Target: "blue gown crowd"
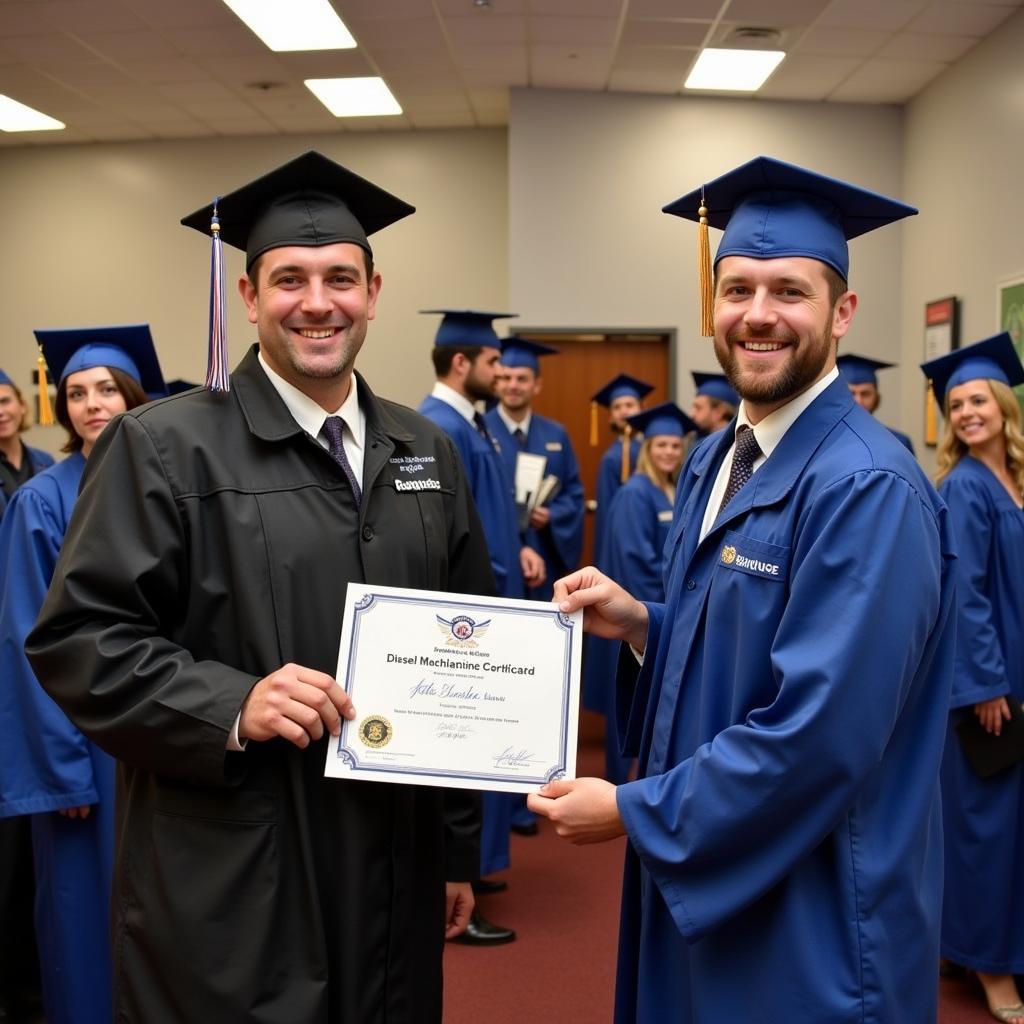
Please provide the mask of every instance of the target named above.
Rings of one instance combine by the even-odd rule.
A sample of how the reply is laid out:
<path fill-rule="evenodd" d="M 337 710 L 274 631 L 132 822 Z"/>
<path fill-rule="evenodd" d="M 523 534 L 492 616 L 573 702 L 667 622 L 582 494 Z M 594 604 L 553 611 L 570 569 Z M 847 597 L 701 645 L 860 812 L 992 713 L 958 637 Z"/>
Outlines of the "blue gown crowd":
<path fill-rule="evenodd" d="M 952 352 L 922 367 L 946 420 L 934 490 L 914 461 L 911 440 L 871 418 L 880 401 L 877 373 L 892 364 L 843 352 L 832 372 L 755 424 L 749 417 L 741 373 L 694 373 L 696 396 L 688 413 L 669 401 L 644 409 L 653 385 L 622 372 L 591 397 L 594 409 L 605 408 L 614 439 L 599 462 L 592 563 L 647 610 L 646 649 L 631 651 L 617 639 L 589 635 L 584 658 L 584 705 L 606 717 L 605 779 L 613 784 L 628 845 L 615 1015 L 618 1021 L 934 1021 L 936 969 L 975 971 L 993 1017 L 1014 1024 L 1024 1019 L 1013 976 L 1024 973 L 1024 740 L 1024 665 L 1014 646 L 1024 634 L 1024 439 L 1014 386 L 1024 383 L 1024 366 L 1004 333 Z M 68 436 L 61 462 L 21 442 L 28 406 L 12 378 L 0 376 L 0 825 L 29 824 L 36 895 L 33 918 L 45 1015 L 50 1024 L 98 1024 L 112 1017 L 108 908 L 114 859 L 116 764 L 77 729 L 38 684 L 24 650 L 51 582 L 90 452 L 109 419 L 167 391 L 148 327 L 36 332 L 56 390 L 56 417 Z M 568 430 L 532 408 L 543 384 L 541 362 L 558 351 L 516 335 L 499 339 L 493 321 L 513 314 L 443 309 L 432 352 L 436 382 L 418 410 L 445 431 L 457 449 L 487 542 L 496 591 L 503 597 L 552 600 L 555 582 L 576 572 L 583 557 L 585 493 Z M 509 830 L 532 834 L 539 824 L 523 798 L 486 793 L 477 892 L 501 891 L 508 883 L 491 877 L 511 866 Z M 726 204 L 718 260 L 770 261 L 778 255 L 729 238 L 750 230 L 746 185 Z M 845 274 L 846 239 L 830 223 L 797 252 Z M 500 946 L 516 933 L 475 913 L 462 942 Z M 741 433 L 755 437 L 751 463 L 737 480 Z M 864 570 L 865 543 L 888 571 Z M 895 204 L 876 224 L 908 215 Z M 829 657 L 832 651 L 857 651 L 856 660 Z M 2 871 L 13 869 L 5 838 Z M 948 708 L 928 710 L 938 692 Z M 837 207 L 855 200 L 829 192 Z"/>

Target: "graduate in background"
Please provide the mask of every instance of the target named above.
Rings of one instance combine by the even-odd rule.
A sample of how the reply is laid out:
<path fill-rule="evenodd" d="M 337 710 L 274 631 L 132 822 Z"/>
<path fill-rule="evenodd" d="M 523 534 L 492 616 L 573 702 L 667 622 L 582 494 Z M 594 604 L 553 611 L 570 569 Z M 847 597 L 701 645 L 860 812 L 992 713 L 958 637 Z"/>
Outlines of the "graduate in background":
<path fill-rule="evenodd" d="M 643 435 L 635 472 L 616 494 L 611 507 L 605 550 L 606 571 L 640 601 L 664 601 L 663 572 L 665 543 L 672 525 L 676 484 L 685 454 L 685 438 L 697 429 L 695 424 L 675 403 L 667 402 L 630 418 L 628 422 L 634 432 Z M 607 662 L 610 673 L 614 677 L 618 651 L 614 650 Z M 608 708 L 609 720 L 614 725 L 614 708 Z"/>
<path fill-rule="evenodd" d="M 58 381 L 56 416 L 68 433 L 67 459 L 33 477 L 14 494 L 0 528 L 0 675 L 5 683 L 0 692 L 0 817 L 31 816 L 37 892 L 35 922 L 48 1024 L 106 1024 L 112 1018 L 109 913 L 114 837 L 114 761 L 78 731 L 39 685 L 22 649 L 43 603 L 76 499 L 82 474 L 95 441 L 111 418 L 148 400 L 147 391 L 159 395 L 165 388 L 147 325 L 37 332 L 52 378 Z"/>
<path fill-rule="evenodd" d="M 1024 369 L 1006 332 L 928 362 L 922 366 L 948 425 L 939 448 L 936 481 L 949 510 L 957 541 L 957 656 L 941 780 L 942 784 L 945 867 L 941 952 L 946 961 L 975 970 L 984 990 L 990 1011 L 999 1021 L 1024 1023 L 1024 1007 L 1012 975 L 1024 973 L 1024 766 L 1020 762 L 984 780 L 970 768 L 955 730 L 961 718 L 975 716 L 989 733 L 998 736 L 1010 715 L 1009 702 L 1024 702 L 1024 665 L 1019 648 L 1024 631 L 1024 445 L 1019 404 L 1010 386 L 1024 383 Z"/>
<path fill-rule="evenodd" d="M 627 420 L 641 411 L 643 398 L 654 390 L 654 386 L 626 374 L 619 374 L 592 396 L 592 445 L 596 445 L 596 427 L 597 405 L 609 410 L 609 426 L 618 437 L 602 456 L 599 464 L 596 491 L 597 506 L 595 516 L 593 543 L 593 562 L 600 567 L 608 514 L 616 492 L 635 469 L 641 439 L 632 436 Z"/>
<path fill-rule="evenodd" d="M 855 401 L 874 416 L 881 403 L 881 397 L 878 386 L 877 371 L 897 365 L 892 363 L 849 353 L 838 355 L 836 362 L 844 378 Z M 905 434 L 891 427 L 887 427 L 911 453 L 915 454 L 911 439 Z"/>
<path fill-rule="evenodd" d="M 543 386 L 540 357 L 556 354 L 558 349 L 513 336 L 502 340 L 501 375 L 498 391 L 499 402 L 484 416 L 488 429 L 498 442 L 506 469 L 514 483 L 518 452 L 543 456 L 546 460 L 545 477 L 554 476 L 558 482 L 553 498 L 531 510 L 528 528 L 522 536 L 523 543 L 539 553 L 545 562 L 546 578 L 542 586 L 530 588 L 527 596 L 540 600 L 550 600 L 553 580 L 574 570 L 579 565 L 583 540 L 584 493 L 577 462 L 568 433 L 562 424 L 533 412 L 532 404 Z"/>
<path fill-rule="evenodd" d="M 735 416 L 740 402 L 739 396 L 729 383 L 725 374 L 693 371 L 692 376 L 696 389 L 695 397 L 691 406 L 689 416 L 696 428 L 696 439 L 699 440 L 727 426 Z"/>
<path fill-rule="evenodd" d="M 19 435 L 29 428 L 28 407 L 14 381 L 0 368 L 0 518 L 2 518 L 8 502 L 16 489 L 39 472 L 54 464 L 54 458 L 47 452 L 26 446 Z"/>

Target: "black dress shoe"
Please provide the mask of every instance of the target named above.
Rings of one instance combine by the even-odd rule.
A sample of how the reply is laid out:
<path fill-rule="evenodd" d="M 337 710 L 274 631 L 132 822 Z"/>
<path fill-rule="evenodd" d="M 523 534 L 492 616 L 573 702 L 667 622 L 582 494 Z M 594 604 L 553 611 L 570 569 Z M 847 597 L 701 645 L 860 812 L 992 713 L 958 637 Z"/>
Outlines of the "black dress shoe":
<path fill-rule="evenodd" d="M 516 937 L 515 931 L 489 922 L 475 910 L 471 914 L 470 921 L 465 932 L 451 940 L 456 943 L 484 946 L 500 945 L 514 941 Z"/>
<path fill-rule="evenodd" d="M 526 823 L 512 823 L 510 826 L 511 831 L 522 836 L 536 836 L 539 831 L 539 827 L 537 821 Z"/>
<path fill-rule="evenodd" d="M 482 878 L 472 883 L 472 889 L 475 894 L 493 894 L 506 891 L 508 887 L 507 881 L 498 879 L 490 879 Z"/>

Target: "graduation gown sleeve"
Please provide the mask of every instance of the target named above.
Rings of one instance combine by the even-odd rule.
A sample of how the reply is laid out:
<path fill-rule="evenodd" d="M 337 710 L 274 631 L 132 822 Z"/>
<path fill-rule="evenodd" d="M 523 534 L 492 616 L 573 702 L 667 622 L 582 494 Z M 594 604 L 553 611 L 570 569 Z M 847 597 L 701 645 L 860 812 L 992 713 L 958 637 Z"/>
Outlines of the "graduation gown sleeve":
<path fill-rule="evenodd" d="M 975 474 L 954 472 L 943 482 L 940 493 L 948 505 L 957 545 L 957 652 L 951 708 L 965 707 L 1010 693 L 1003 650 L 997 633 L 990 595 L 993 590 L 990 578 L 991 561 L 1000 556 L 995 549 L 995 517 L 991 499 L 983 482 Z"/>
<path fill-rule="evenodd" d="M 0 673 L 3 679 L 0 696 L 0 817 L 41 813 L 98 803 L 99 792 L 87 741 L 40 686 L 23 652 L 24 642 L 43 603 L 59 555 L 65 524 L 60 508 L 48 499 L 51 493 L 60 497 L 56 482 L 48 478 L 45 487 L 25 486 L 16 491 L 0 526 L 0 638 Z M 78 476 L 69 483 L 71 504 Z"/>
<path fill-rule="evenodd" d="M 679 932 L 691 943 L 757 900 L 785 878 L 836 827 L 882 757 L 913 680 L 933 656 L 942 631 L 932 631 L 941 610 L 939 579 L 944 577 L 936 519 L 908 483 L 893 473 L 863 472 L 815 496 L 803 511 L 792 551 L 789 594 L 765 664 L 743 663 L 741 650 L 760 650 L 757 621 L 721 625 L 722 647 L 690 654 L 707 663 L 722 659 L 748 674 L 767 673 L 774 680 L 775 698 L 718 734 L 679 763 L 647 764 L 648 777 L 618 787 L 617 800 L 630 843 L 657 886 Z M 665 665 L 649 670 L 645 663 L 634 700 L 644 700 L 646 672 L 662 673 L 651 684 L 666 686 L 682 672 L 682 665 Z M 667 632 L 653 615 L 648 650 Z M 718 606 L 726 619 L 733 601 L 725 590 Z M 919 601 L 900 600 L 907 588 L 920 588 Z M 861 558 L 868 537 L 874 557 Z"/>
<path fill-rule="evenodd" d="M 671 515 L 672 507 L 668 499 L 641 475 L 636 475 L 618 491 L 612 502 L 605 543 L 607 573 L 639 601 L 661 601 L 664 595 L 663 580 L 664 546 L 670 522 L 658 519 L 661 512 Z"/>

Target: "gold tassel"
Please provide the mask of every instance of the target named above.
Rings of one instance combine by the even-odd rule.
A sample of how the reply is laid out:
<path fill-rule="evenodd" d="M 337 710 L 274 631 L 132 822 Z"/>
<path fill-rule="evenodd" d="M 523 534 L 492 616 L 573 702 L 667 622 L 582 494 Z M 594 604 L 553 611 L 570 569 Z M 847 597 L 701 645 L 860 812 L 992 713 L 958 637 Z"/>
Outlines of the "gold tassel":
<path fill-rule="evenodd" d="M 598 409 L 598 403 L 594 401 L 591 402 L 590 433 L 589 442 L 591 447 L 598 446 L 598 418 L 599 414 Z"/>
<path fill-rule="evenodd" d="M 624 426 L 621 438 L 622 454 L 620 482 L 624 483 L 630 478 L 630 441 L 631 429 L 628 424 Z"/>
<path fill-rule="evenodd" d="M 928 380 L 926 394 L 925 425 L 925 443 L 929 446 L 936 446 L 938 442 L 937 407 L 937 403 L 932 388 L 932 382 Z"/>
<path fill-rule="evenodd" d="M 707 214 L 708 210 L 703 204 L 703 195 L 702 204 L 698 210 L 699 219 L 698 236 L 698 259 L 700 298 L 700 333 L 702 337 L 714 337 L 713 313 L 712 270 Z"/>
<path fill-rule="evenodd" d="M 47 383 L 47 371 L 44 356 L 40 353 L 37 360 L 38 387 L 39 399 L 39 414 L 38 421 L 40 426 L 52 426 L 55 422 L 50 400 L 49 389 Z"/>

